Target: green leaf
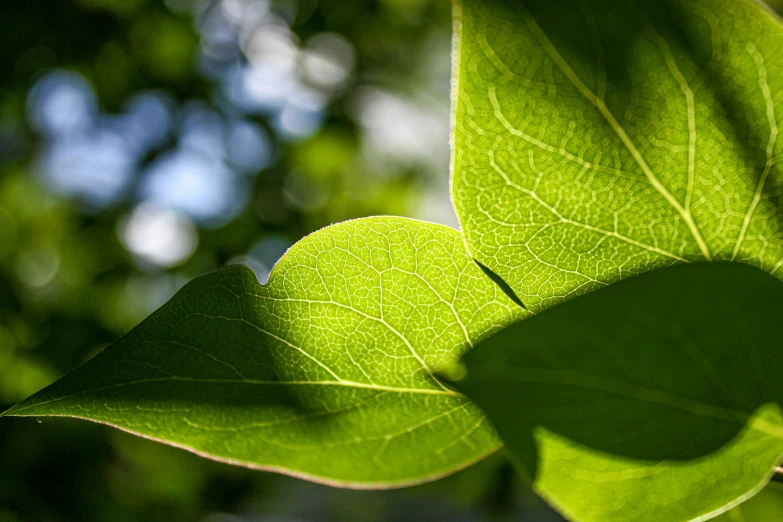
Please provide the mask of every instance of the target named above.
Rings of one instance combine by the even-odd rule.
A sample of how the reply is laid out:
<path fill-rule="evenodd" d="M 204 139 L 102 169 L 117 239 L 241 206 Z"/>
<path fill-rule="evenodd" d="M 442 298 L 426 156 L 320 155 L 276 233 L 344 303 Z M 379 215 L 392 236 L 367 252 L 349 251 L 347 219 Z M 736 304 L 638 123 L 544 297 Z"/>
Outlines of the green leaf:
<path fill-rule="evenodd" d="M 453 196 L 469 249 L 477 260 L 504 279 L 533 312 L 635 274 L 685 261 L 724 260 L 746 263 L 783 278 L 783 139 L 778 139 L 783 93 L 783 66 L 780 53 L 783 29 L 777 16 L 752 0 L 660 0 L 653 2 L 606 0 L 457 0 L 457 11 Z"/>
<path fill-rule="evenodd" d="M 446 227 L 398 218 L 370 218 L 328 227 L 299 242 L 278 262 L 267 285 L 260 286 L 249 268 L 232 266 L 196 279 L 129 334 L 72 373 L 5 413 L 14 416 L 70 416 L 104 423 L 224 462 L 281 472 L 338 485 L 361 487 L 391 487 L 433 479 L 470 464 L 498 448 L 498 438 L 475 406 L 432 376 L 435 370 L 448 367 L 479 338 L 525 314 L 468 258 L 461 234 Z"/>
<path fill-rule="evenodd" d="M 783 484 L 772 482 L 758 494 L 748 501 L 743 503 L 717 518 L 715 522 L 762 522 L 783 520 Z"/>
<path fill-rule="evenodd" d="M 783 282 L 757 269 L 733 263 L 704 263 L 675 266 L 634 277 L 545 311 L 532 318 L 510 326 L 482 342 L 464 357 L 468 378 L 458 386 L 485 411 L 525 476 L 531 479 L 534 489 L 572 520 L 610 522 L 684 521 L 709 519 L 756 493 L 768 480 L 783 451 L 783 379 L 783 352 L 780 345 L 780 327 L 783 316 Z"/>

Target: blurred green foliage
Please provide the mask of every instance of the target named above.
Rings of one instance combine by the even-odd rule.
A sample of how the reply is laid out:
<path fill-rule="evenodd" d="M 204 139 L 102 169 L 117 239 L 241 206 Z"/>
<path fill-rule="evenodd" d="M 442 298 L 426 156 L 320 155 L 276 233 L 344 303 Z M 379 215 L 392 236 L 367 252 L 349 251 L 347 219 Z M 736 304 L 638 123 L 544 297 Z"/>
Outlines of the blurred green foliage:
<path fill-rule="evenodd" d="M 450 6 L 446 0 L 60 0 L 28 2 L 9 0 L 0 3 L 0 370 L 0 409 L 4 409 L 68 372 L 132 328 L 191 278 L 233 262 L 245 262 L 263 278 L 287 245 L 330 223 L 367 215 L 394 214 L 455 224 L 447 191 L 450 42 Z M 500 455 L 442 481 L 389 493 L 337 490 L 289 478 L 218 464 L 181 451 L 93 424 L 71 420 L 4 419 L 0 424 L 0 521 L 79 521 L 406 520 L 560 520 L 527 490 Z M 140 93 L 153 93 L 172 120 L 158 140 L 129 156 L 130 140 L 115 129 L 127 123 L 128 105 Z M 159 162 L 179 153 L 197 157 L 216 143 L 223 140 L 203 163 L 222 175 L 199 182 L 192 163 L 165 185 L 180 201 L 158 200 L 155 214 L 145 204 L 156 197 L 147 184 Z M 78 88 L 91 122 L 87 130 L 77 126 L 79 102 L 62 95 L 48 118 L 60 126 L 56 137 L 36 117 L 47 80 Z M 227 194 L 217 215 L 205 220 L 183 202 L 208 201 L 214 194 Z M 268 156 L 239 168 L 245 152 L 262 148 L 269 148 Z M 143 136 L 150 134 L 155 120 L 144 113 L 135 122 Z M 271 108 L 258 101 L 282 92 L 290 98 Z M 140 241 L 133 231 L 157 233 L 158 242 Z M 160 256 L 173 245 L 182 247 L 175 259 Z M 188 121 L 212 121 L 187 134 Z M 225 129 L 244 128 L 258 140 Z"/>

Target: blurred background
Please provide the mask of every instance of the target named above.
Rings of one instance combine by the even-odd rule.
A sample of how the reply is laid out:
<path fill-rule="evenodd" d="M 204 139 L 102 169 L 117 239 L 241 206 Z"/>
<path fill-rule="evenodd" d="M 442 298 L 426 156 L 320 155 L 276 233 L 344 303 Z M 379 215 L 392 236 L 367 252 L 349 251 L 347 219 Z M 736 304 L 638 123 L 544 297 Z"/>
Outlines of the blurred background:
<path fill-rule="evenodd" d="M 192 278 L 230 263 L 246 263 L 263 283 L 276 260 L 301 237 L 331 223 L 369 215 L 396 214 L 457 226 L 448 193 L 450 35 L 450 4 L 444 0 L 3 0 L 0 4 L 0 412 L 63 375 L 131 329 Z M 0 521 L 203 521 L 207 522 L 359 520 L 363 521 L 486 520 L 556 521 L 560 518 L 525 488 L 500 454 L 439 482 L 392 492 L 362 492 L 332 489 L 285 477 L 220 464 L 85 421 L 10 419 L 0 421 Z M 756 504 L 777 515 L 763 520 L 783 520 L 781 493 L 774 489 Z"/>

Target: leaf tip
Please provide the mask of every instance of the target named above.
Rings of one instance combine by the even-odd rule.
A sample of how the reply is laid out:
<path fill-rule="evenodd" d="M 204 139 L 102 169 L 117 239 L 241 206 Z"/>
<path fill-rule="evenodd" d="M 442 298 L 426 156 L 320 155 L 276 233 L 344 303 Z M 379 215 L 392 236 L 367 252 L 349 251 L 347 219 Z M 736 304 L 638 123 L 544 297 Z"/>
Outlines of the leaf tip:
<path fill-rule="evenodd" d="M 31 404 L 33 398 L 37 396 L 37 393 L 20 401 L 4 411 L 0 411 L 0 417 L 18 417 L 36 415 L 40 415 L 40 412 L 34 412 L 36 404 L 34 403 Z"/>
<path fill-rule="evenodd" d="M 18 408 L 19 404 L 18 404 L 9 408 L 4 411 L 0 411 L 0 418 L 7 416 L 14 416 L 14 412 L 19 409 Z"/>

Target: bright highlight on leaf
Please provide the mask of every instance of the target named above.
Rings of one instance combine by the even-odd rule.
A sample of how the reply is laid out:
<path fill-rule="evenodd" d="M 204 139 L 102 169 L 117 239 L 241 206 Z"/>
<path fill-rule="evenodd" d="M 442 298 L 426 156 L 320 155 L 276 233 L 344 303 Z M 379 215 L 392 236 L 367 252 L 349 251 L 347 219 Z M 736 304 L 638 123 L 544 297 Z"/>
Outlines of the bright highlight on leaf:
<path fill-rule="evenodd" d="M 274 269 L 266 286 L 259 285 L 250 269 L 234 266 L 197 278 L 129 334 L 77 370 L 8 411 L 6 415 L 76 417 L 104 423 L 230 463 L 279 471 L 333 484 L 360 487 L 389 487 L 429 480 L 466 466 L 500 447 L 495 433 L 475 406 L 433 377 L 434 370 L 453 364 L 477 339 L 525 314 L 468 258 L 460 233 L 446 227 L 398 218 L 370 218 L 341 224 L 316 232 L 293 247 Z"/>
<path fill-rule="evenodd" d="M 783 453 L 783 381 L 783 352 L 780 345 L 780 327 L 783 316 L 783 283 L 760 270 L 736 264 L 711 263 L 671 267 L 623 281 L 556 307 L 493 335 L 464 357 L 469 377 L 458 387 L 485 410 L 533 488 L 572 520 L 604 522 L 701 520 L 714 516 L 763 488 Z"/>
<path fill-rule="evenodd" d="M 753 0 L 662 0 L 651 2 L 604 0 L 458 0 L 457 11 L 458 56 L 453 187 L 455 205 L 471 252 L 477 260 L 503 278 L 533 312 L 641 272 L 685 261 L 726 260 L 747 263 L 783 278 L 783 177 L 778 122 L 783 116 L 783 66 L 780 55 L 783 27 L 777 17 Z"/>

